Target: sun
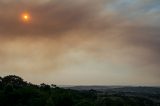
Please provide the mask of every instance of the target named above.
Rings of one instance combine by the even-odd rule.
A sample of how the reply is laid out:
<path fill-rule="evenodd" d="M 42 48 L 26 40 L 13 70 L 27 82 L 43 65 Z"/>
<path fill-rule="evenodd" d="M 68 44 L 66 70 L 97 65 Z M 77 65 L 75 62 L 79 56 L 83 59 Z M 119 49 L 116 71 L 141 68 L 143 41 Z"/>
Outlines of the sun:
<path fill-rule="evenodd" d="M 23 13 L 21 17 L 24 22 L 29 22 L 31 18 L 29 13 Z"/>
<path fill-rule="evenodd" d="M 24 15 L 24 19 L 27 20 L 28 20 L 28 15 Z"/>

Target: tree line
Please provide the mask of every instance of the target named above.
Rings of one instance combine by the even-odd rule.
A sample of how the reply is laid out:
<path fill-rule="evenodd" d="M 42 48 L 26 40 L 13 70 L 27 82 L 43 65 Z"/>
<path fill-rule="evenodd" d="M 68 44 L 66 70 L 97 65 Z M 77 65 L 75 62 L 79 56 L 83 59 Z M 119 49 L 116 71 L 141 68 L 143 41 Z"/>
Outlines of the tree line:
<path fill-rule="evenodd" d="M 120 95 L 106 95 L 108 94 L 103 95 L 99 95 L 97 91 L 93 90 L 83 91 L 78 91 L 69 89 L 65 89 L 58 87 L 57 86 L 53 84 L 49 85 L 43 83 L 39 85 L 37 85 L 24 81 L 21 77 L 13 75 L 8 75 L 10 76 L 0 77 L 0 106 L 160 106 L 152 101 L 144 98 L 132 97 L 128 97 Z"/>

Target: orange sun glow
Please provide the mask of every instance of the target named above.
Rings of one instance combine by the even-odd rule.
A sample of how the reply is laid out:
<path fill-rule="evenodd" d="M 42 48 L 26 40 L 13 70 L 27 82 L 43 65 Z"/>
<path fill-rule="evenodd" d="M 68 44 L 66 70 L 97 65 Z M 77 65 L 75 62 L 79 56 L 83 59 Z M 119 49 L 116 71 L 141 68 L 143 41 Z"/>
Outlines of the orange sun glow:
<path fill-rule="evenodd" d="M 30 15 L 28 13 L 24 13 L 23 15 L 22 13 L 22 20 L 26 22 L 30 21 Z"/>

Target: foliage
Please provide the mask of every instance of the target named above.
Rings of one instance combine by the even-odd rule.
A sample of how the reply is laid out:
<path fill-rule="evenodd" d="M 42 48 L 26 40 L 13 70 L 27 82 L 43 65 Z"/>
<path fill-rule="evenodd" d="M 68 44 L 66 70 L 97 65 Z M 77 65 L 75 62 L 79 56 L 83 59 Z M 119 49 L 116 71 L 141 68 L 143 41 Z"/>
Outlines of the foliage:
<path fill-rule="evenodd" d="M 0 106 L 158 106 L 160 105 L 153 102 L 154 101 L 145 98 L 139 97 L 133 97 L 118 95 L 99 94 L 95 91 L 94 90 L 84 91 L 79 91 L 67 89 L 60 88 L 53 84 L 51 85 L 44 84 L 36 85 L 23 81 L 23 79 L 17 76 L 13 75 L 8 75 L 10 76 L 0 77 Z"/>

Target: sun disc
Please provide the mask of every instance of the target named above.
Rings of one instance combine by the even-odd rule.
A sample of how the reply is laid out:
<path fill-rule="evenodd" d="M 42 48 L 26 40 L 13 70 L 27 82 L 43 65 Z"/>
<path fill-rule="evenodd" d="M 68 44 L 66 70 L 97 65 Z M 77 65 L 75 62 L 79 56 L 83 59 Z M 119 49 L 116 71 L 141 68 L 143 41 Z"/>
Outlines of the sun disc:
<path fill-rule="evenodd" d="M 30 15 L 27 13 L 23 13 L 22 16 L 22 20 L 26 22 L 30 21 Z"/>

